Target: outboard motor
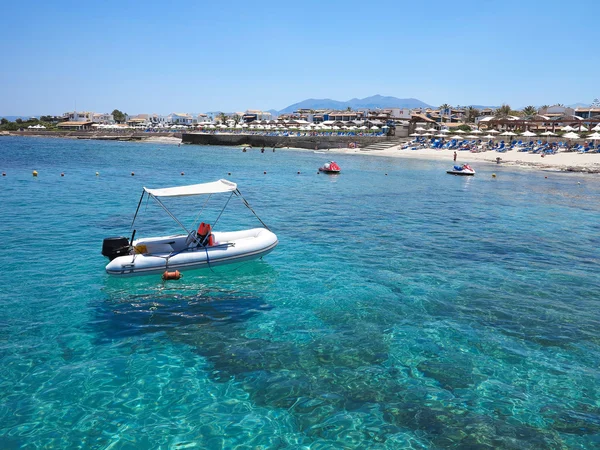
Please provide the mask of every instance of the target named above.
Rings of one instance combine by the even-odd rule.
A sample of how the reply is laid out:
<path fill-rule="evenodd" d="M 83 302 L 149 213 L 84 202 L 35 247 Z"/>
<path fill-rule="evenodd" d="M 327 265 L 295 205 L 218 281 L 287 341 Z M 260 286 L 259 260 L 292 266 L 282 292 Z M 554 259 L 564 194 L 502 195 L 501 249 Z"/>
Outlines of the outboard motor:
<path fill-rule="evenodd" d="M 113 237 L 105 238 L 103 242 L 102 249 L 102 255 L 106 256 L 111 261 L 116 258 L 122 256 L 130 254 L 132 250 L 128 238 L 120 236 L 122 237 Z"/>

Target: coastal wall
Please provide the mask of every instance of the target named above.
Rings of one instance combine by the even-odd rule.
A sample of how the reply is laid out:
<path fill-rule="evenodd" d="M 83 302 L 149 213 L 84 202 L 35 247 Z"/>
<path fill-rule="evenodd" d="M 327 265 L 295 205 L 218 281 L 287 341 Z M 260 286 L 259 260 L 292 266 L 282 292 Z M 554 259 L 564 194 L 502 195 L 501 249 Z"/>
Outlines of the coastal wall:
<path fill-rule="evenodd" d="M 206 134 L 184 133 L 182 136 L 182 142 L 188 144 L 209 145 L 236 146 L 249 145 L 255 147 L 280 148 L 285 147 L 312 149 L 346 148 L 350 143 L 354 143 L 363 148 L 376 143 L 380 143 L 388 141 L 396 142 L 400 139 L 396 136 L 367 137 L 347 136 L 296 136 L 292 137 L 280 136 L 271 136 L 240 134 Z"/>

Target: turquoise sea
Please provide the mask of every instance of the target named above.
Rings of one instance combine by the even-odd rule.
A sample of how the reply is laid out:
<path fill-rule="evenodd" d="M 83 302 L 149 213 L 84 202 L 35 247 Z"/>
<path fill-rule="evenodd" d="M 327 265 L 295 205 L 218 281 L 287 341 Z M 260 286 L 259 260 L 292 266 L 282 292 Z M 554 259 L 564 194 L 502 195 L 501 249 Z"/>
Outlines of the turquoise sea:
<path fill-rule="evenodd" d="M 476 178 L 446 176 L 447 163 L 353 155 L 334 155 L 344 172 L 338 176 L 317 175 L 317 168 L 331 157 L 327 154 L 290 150 L 243 152 L 238 148 L 32 138 L 0 137 L 0 145 L 0 237 L 0 448 L 115 449 L 553 449 L 600 448 L 600 177 L 478 165 Z M 182 280 L 165 284 L 156 276 L 120 280 L 107 277 L 100 252 L 103 237 L 130 234 L 131 221 L 143 186 L 163 187 L 212 181 L 221 178 L 233 180 L 258 214 L 278 236 L 281 244 L 266 258 L 230 270 L 186 272 Z M 143 204 L 136 228 L 139 237 L 180 231 L 154 203 Z M 240 202 L 232 199 L 217 228 L 230 229 L 261 226 Z M 202 205 L 200 200 L 185 199 L 168 203 L 189 225 Z M 205 217 L 214 218 L 227 197 L 212 197 Z"/>

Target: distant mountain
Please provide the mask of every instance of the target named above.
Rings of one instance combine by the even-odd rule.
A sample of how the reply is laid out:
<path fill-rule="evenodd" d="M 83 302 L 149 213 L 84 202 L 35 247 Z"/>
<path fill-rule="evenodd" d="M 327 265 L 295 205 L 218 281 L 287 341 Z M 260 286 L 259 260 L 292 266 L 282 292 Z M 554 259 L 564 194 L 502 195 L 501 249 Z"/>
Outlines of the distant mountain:
<path fill-rule="evenodd" d="M 308 99 L 289 106 L 280 111 L 278 114 L 289 113 L 299 109 L 330 109 L 343 110 L 349 107 L 353 109 L 369 108 L 370 109 L 391 107 L 404 108 L 426 108 L 431 106 L 417 99 L 411 98 L 402 99 L 390 96 L 373 95 L 375 96 L 368 97 L 361 99 L 356 98 L 346 101 L 340 101 L 329 99 Z"/>
<path fill-rule="evenodd" d="M 590 104 L 588 103 L 573 103 L 575 104 L 566 105 L 571 108 L 586 107 L 590 107 Z"/>

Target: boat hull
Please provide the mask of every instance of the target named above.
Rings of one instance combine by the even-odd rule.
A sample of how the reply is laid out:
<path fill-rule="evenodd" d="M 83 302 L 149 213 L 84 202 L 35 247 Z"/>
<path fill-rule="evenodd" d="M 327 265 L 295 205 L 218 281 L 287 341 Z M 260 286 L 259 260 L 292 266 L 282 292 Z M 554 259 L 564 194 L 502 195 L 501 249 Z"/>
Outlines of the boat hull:
<path fill-rule="evenodd" d="M 177 246 L 179 242 L 186 240 L 187 236 L 183 235 L 162 237 L 145 240 L 139 240 L 133 243 L 134 247 L 148 247 L 149 253 L 121 256 L 111 261 L 106 267 L 106 271 L 109 275 L 119 277 L 128 277 L 145 275 L 162 274 L 167 270 L 171 271 L 176 270 L 181 272 L 243 262 L 263 257 L 272 251 L 278 244 L 277 236 L 270 231 L 263 228 L 234 232 L 213 232 L 217 244 L 207 247 L 186 248 L 178 253 L 170 247 Z"/>
<path fill-rule="evenodd" d="M 331 170 L 325 169 L 321 167 L 320 169 L 319 167 L 319 171 L 324 173 L 331 174 L 338 174 L 342 171 L 338 170 Z"/>
<path fill-rule="evenodd" d="M 464 171 L 448 171 L 445 173 L 459 176 L 474 176 L 476 172 L 472 171 L 466 171 L 462 170 Z"/>

